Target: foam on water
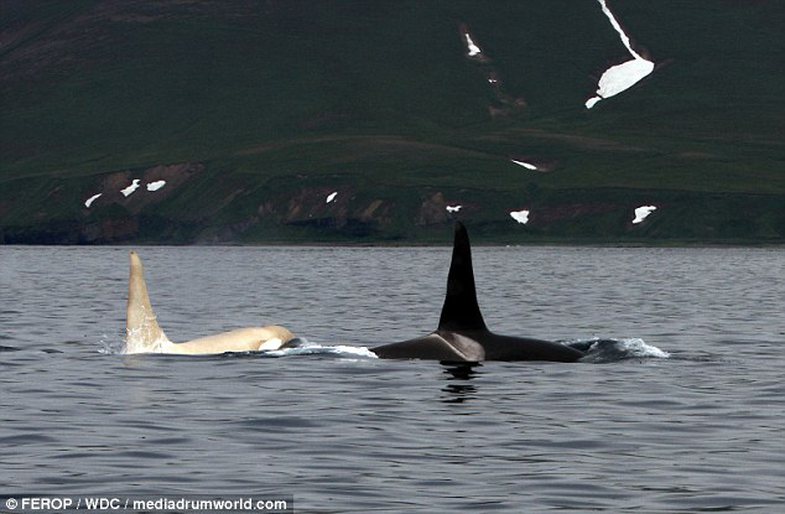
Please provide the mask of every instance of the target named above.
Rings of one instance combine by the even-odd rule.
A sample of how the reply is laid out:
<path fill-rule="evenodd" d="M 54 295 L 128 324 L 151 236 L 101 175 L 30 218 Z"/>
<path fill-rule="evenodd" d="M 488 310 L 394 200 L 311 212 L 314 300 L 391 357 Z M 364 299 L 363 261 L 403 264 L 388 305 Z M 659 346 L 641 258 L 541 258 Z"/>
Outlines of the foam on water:
<path fill-rule="evenodd" d="M 670 357 L 670 353 L 663 350 L 653 345 L 647 344 L 643 339 L 637 338 L 623 339 L 617 343 L 619 345 L 633 357 L 664 358 L 666 359 Z"/>
<path fill-rule="evenodd" d="M 566 340 L 564 344 L 582 351 L 587 354 L 581 359 L 583 362 L 602 363 L 615 362 L 628 359 L 638 359 L 651 358 L 666 359 L 670 357 L 670 353 L 647 343 L 641 338 L 604 339 L 600 338 Z"/>
<path fill-rule="evenodd" d="M 366 347 L 360 347 L 345 345 L 323 345 L 315 343 L 306 342 L 296 347 L 265 352 L 266 355 L 283 357 L 288 356 L 313 355 L 327 355 L 351 358 L 357 358 L 376 359 L 379 357 Z"/>
<path fill-rule="evenodd" d="M 630 359 L 645 359 L 649 358 L 666 359 L 670 358 L 670 353 L 647 343 L 642 338 L 627 338 L 619 339 L 594 337 L 594 338 L 563 341 L 561 343 L 586 353 L 581 362 L 598 363 L 615 362 Z M 376 359 L 380 358 L 367 347 L 337 344 L 324 344 L 314 343 L 302 338 L 295 346 L 276 350 L 253 352 L 230 352 L 223 355 L 244 356 L 287 357 L 311 356 L 318 355 L 335 357 L 345 359 Z M 124 343 L 111 340 L 108 336 L 104 335 L 98 342 L 98 353 L 106 355 L 124 355 Z"/>
<path fill-rule="evenodd" d="M 97 343 L 99 347 L 97 351 L 102 354 L 109 355 L 122 355 L 125 345 L 124 341 L 119 341 L 109 338 L 106 334 L 102 334 L 101 339 Z"/>

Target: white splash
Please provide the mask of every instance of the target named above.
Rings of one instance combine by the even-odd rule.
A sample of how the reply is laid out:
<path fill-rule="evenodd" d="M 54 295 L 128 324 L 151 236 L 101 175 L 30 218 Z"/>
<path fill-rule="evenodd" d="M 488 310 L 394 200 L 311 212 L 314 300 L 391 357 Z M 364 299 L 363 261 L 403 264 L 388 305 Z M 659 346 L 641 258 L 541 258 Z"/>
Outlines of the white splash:
<path fill-rule="evenodd" d="M 147 191 L 148 191 L 152 192 L 157 191 L 164 187 L 166 185 L 166 181 L 164 180 L 159 180 L 157 181 L 151 182 L 146 185 Z"/>
<path fill-rule="evenodd" d="M 658 208 L 652 205 L 646 206 L 641 206 L 635 209 L 635 216 L 632 222 L 634 224 L 638 224 L 642 222 L 653 212 Z"/>
<path fill-rule="evenodd" d="M 646 343 L 643 339 L 637 338 L 631 338 L 629 339 L 625 339 L 619 342 L 619 347 L 634 357 L 668 358 L 670 357 L 670 353 L 662 350 L 655 346 Z"/>
<path fill-rule="evenodd" d="M 589 110 L 600 101 L 616 95 L 628 89 L 653 72 L 655 64 L 644 58 L 633 49 L 630 40 L 608 7 L 605 0 L 598 0 L 604 13 L 613 27 L 620 36 L 622 42 L 634 59 L 611 67 L 604 72 L 599 81 L 596 95 L 585 102 L 585 106 Z"/>
<path fill-rule="evenodd" d="M 344 345 L 323 345 L 315 343 L 308 343 L 303 345 L 292 348 L 285 348 L 277 350 L 267 351 L 267 355 L 279 357 L 287 356 L 308 355 L 335 355 L 346 358 L 363 358 L 378 359 L 378 356 L 366 347 L 359 347 Z"/>
<path fill-rule="evenodd" d="M 580 361 L 590 363 L 601 363 L 616 362 L 627 359 L 656 358 L 667 359 L 672 355 L 653 345 L 646 343 L 642 338 L 625 338 L 621 339 L 607 338 L 595 338 L 589 339 L 580 339 L 564 342 L 569 346 L 585 352 L 585 356 Z"/>
<path fill-rule="evenodd" d="M 133 180 L 132 184 L 127 187 L 126 188 L 121 190 L 121 193 L 126 197 L 127 197 L 137 190 L 139 186 L 140 180 L 141 179 L 133 179 Z"/>
<path fill-rule="evenodd" d="M 84 202 L 84 204 L 86 208 L 90 208 L 93 202 L 97 199 L 102 196 L 102 193 L 99 193 L 92 196 Z"/>
<path fill-rule="evenodd" d="M 462 207 L 462 205 L 449 206 L 449 204 L 446 208 L 447 212 L 454 213 L 456 213 L 460 211 Z"/>
<path fill-rule="evenodd" d="M 123 355 L 125 344 L 123 341 L 118 338 L 111 338 L 106 334 L 102 334 L 97 343 L 99 347 L 96 352 L 106 355 Z"/>
<path fill-rule="evenodd" d="M 338 194 L 338 192 L 337 191 L 328 195 L 326 199 L 326 203 L 328 204 L 334 201 Z"/>
<path fill-rule="evenodd" d="M 516 221 L 521 224 L 527 224 L 529 220 L 529 216 L 530 212 L 529 210 L 521 210 L 519 211 L 514 211 L 510 212 L 510 216 Z"/>
<path fill-rule="evenodd" d="M 479 46 L 476 45 L 471 36 L 467 31 L 464 35 L 466 40 L 467 48 L 469 57 L 475 57 L 481 54 L 482 52 Z"/>
<path fill-rule="evenodd" d="M 511 162 L 515 164 L 523 167 L 529 170 L 535 171 L 539 170 L 537 166 L 531 163 L 523 161 L 512 159 L 511 158 Z"/>
<path fill-rule="evenodd" d="M 335 353 L 344 354 L 354 355 L 359 357 L 372 358 L 378 358 L 378 356 L 369 349 L 365 347 L 358 347 L 343 345 L 337 345 L 333 347 Z"/>

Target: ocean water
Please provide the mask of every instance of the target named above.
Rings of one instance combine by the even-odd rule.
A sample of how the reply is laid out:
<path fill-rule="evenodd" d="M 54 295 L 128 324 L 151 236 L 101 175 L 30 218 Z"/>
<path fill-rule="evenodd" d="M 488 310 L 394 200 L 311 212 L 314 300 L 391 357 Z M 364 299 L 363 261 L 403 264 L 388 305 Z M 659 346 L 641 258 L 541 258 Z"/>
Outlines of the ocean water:
<path fill-rule="evenodd" d="M 308 348 L 275 353 L 205 357 L 122 354 L 129 248 L 41 247 L 0 247 L 0 495 L 264 495 L 293 497 L 296 512 L 782 512 L 785 501 L 785 249 L 709 248 L 674 249 L 537 247 L 474 248 L 474 263 L 480 302 L 488 325 L 495 332 L 559 340 L 593 350 L 582 363 L 487 363 L 469 368 L 424 361 L 389 361 L 372 358 L 363 348 L 431 332 L 438 320 L 450 255 L 450 248 L 301 248 L 137 247 L 144 261 L 153 305 L 166 334 L 175 342 L 247 325 L 283 324 L 310 343 Z"/>

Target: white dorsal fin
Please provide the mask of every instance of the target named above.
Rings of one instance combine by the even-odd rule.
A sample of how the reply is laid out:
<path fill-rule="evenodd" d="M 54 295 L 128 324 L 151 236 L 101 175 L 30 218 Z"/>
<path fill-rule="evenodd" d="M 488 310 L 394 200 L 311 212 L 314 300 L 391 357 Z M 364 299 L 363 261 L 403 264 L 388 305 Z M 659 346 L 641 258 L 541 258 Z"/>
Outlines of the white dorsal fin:
<path fill-rule="evenodd" d="M 130 265 L 129 290 L 127 308 L 126 340 L 125 353 L 139 353 L 160 352 L 162 345 L 170 342 L 158 324 L 156 316 L 152 308 L 144 276 L 144 270 L 141 260 L 136 252 L 132 251 L 130 255 Z"/>

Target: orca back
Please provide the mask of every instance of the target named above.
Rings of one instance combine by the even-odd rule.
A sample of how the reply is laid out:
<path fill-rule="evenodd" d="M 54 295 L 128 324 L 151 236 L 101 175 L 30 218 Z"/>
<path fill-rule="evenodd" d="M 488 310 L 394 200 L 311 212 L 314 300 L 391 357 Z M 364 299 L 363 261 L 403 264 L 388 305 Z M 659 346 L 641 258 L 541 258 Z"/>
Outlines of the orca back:
<path fill-rule="evenodd" d="M 438 329 L 445 331 L 487 330 L 477 301 L 469 238 L 465 226 L 460 222 L 456 222 L 452 258 L 447 283 L 447 290 L 441 313 Z"/>

